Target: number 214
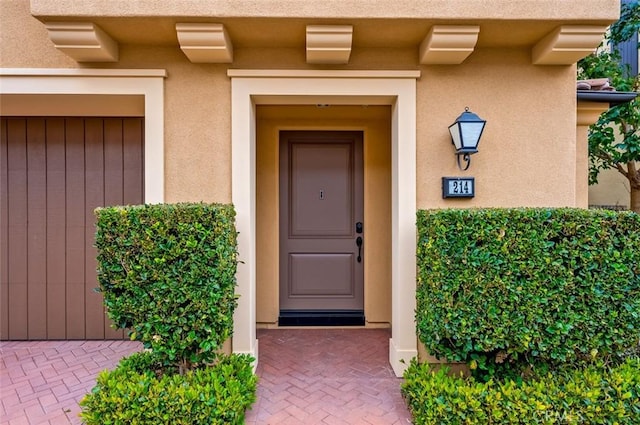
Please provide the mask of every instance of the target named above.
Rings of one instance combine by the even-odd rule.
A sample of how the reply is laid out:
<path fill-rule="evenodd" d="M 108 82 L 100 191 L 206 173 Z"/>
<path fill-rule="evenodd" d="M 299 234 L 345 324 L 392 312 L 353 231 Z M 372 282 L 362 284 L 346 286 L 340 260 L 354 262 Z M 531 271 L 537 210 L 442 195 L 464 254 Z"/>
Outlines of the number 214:
<path fill-rule="evenodd" d="M 452 192 L 455 194 L 465 194 L 470 193 L 470 182 L 468 181 L 454 181 L 453 184 L 453 188 Z"/>

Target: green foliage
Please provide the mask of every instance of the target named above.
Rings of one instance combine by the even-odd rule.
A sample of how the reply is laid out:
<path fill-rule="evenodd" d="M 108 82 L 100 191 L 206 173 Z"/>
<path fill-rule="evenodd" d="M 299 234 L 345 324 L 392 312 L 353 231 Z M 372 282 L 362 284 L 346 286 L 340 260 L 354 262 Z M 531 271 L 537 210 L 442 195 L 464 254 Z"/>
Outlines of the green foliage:
<path fill-rule="evenodd" d="M 635 163 L 640 160 L 640 137 L 637 133 L 640 129 L 640 104 L 637 98 L 630 102 L 612 107 L 600 116 L 599 120 L 589 128 L 589 153 L 590 161 L 589 184 L 597 183 L 600 171 L 608 169 L 616 169 L 629 180 L 632 191 L 640 191 L 640 171 Z M 638 77 L 630 74 L 630 70 L 622 64 L 620 54 L 605 47 L 603 42 L 599 50 L 578 62 L 578 79 L 609 78 L 613 87 L 618 91 L 639 91 L 639 85 Z M 620 19 L 610 27 L 609 41 L 616 43 L 627 41 L 640 30 L 640 6 L 637 1 L 627 4 L 622 4 Z"/>
<path fill-rule="evenodd" d="M 635 80 L 629 77 L 629 70 L 620 64 L 621 58 L 620 53 L 616 50 L 612 51 L 608 50 L 600 50 L 586 57 L 579 62 L 578 79 L 587 79 L 608 78 L 612 87 L 616 88 L 617 91 L 633 91 Z"/>
<path fill-rule="evenodd" d="M 578 79 L 605 78 L 609 78 L 613 86 L 619 91 L 630 91 L 634 89 L 635 77 L 629 74 L 629 69 L 624 66 L 621 62 L 621 54 L 615 49 L 609 48 L 609 43 L 616 45 L 630 40 L 640 29 L 640 6 L 638 2 L 630 3 L 626 3 L 621 4 L 621 8 L 620 19 L 610 26 L 607 38 L 602 41 L 597 51 L 578 61 Z"/>
<path fill-rule="evenodd" d="M 109 316 L 118 328 L 131 328 L 130 339 L 142 341 L 146 349 L 150 348 L 165 366 L 179 365 L 182 372 L 200 364 L 212 362 L 223 342 L 231 336 L 233 326 L 232 317 L 238 300 L 234 293 L 237 262 L 237 250 L 234 209 L 231 205 L 177 204 L 173 205 L 150 205 L 96 209 L 97 220 L 98 278 Z"/>
<path fill-rule="evenodd" d="M 153 372 L 153 366 L 158 360 L 151 354 L 147 352 L 136 354 L 122 361 L 114 371 L 103 371 L 98 377 L 96 386 L 80 403 L 82 409 L 81 416 L 87 425 L 148 424 L 182 424 L 186 425 L 199 424 L 243 424 L 245 410 L 255 402 L 256 385 L 257 379 L 253 373 L 251 364 L 253 359 L 245 355 L 224 356 L 213 366 L 190 371 L 183 375 L 177 374 L 165 374 L 159 377 Z"/>
<path fill-rule="evenodd" d="M 598 424 L 637 424 L 640 417 L 640 360 L 635 358 L 613 367 L 607 367 L 591 365 L 578 368 L 560 370 L 523 382 L 510 380 L 481 383 L 469 378 L 451 376 L 445 367 L 435 371 L 428 364 L 418 364 L 414 359 L 404 375 L 405 381 L 402 386 L 402 392 L 414 417 L 414 423 L 418 425 L 427 424 Z"/>
<path fill-rule="evenodd" d="M 617 43 L 623 42 L 629 40 L 640 31 L 640 8 L 637 0 L 630 2 L 625 2 L 621 3 L 621 11 L 619 20 L 612 24 L 609 31 L 609 38 L 612 42 Z"/>
<path fill-rule="evenodd" d="M 231 335 L 237 298 L 234 292 L 237 263 L 237 249 L 234 208 L 229 205 L 178 204 L 104 208 L 96 210 L 97 219 L 98 279 L 110 317 L 118 327 L 131 329 L 130 339 L 142 341 L 145 347 L 152 350 L 125 358 L 113 372 L 105 371 L 99 375 L 96 387 L 81 402 L 83 419 L 90 424 L 243 424 L 245 410 L 255 401 L 256 379 L 251 364 L 253 360 L 247 356 L 220 356 L 217 351 Z"/>
<path fill-rule="evenodd" d="M 640 102 L 637 98 L 628 103 L 615 106 L 604 112 L 595 124 L 590 127 L 588 140 L 590 156 L 590 163 L 589 184 L 596 184 L 600 171 L 612 168 L 617 169 L 619 164 L 622 168 L 619 171 L 632 181 L 636 174 L 628 175 L 628 163 L 640 161 L 640 135 L 637 130 L 640 129 Z"/>
<path fill-rule="evenodd" d="M 640 331 L 640 215 L 629 212 L 571 209 L 524 209 L 422 210 L 418 212 L 418 241 L 417 252 L 418 278 L 416 319 L 419 337 L 431 354 L 453 361 L 467 362 L 478 374 L 511 373 L 520 374 L 524 369 L 543 363 L 551 366 L 563 363 L 575 363 L 596 358 L 612 361 L 637 344 Z"/>

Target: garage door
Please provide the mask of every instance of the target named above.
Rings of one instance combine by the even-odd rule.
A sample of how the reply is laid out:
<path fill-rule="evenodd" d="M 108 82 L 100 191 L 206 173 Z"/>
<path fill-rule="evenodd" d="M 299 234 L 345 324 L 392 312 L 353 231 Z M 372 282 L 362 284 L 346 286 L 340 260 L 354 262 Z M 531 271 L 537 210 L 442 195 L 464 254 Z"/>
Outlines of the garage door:
<path fill-rule="evenodd" d="M 106 205 L 139 204 L 143 202 L 143 118 L 1 118 L 0 138 L 0 339 L 24 340 L 53 339 L 102 339 L 123 338 L 123 332 L 112 329 L 105 315 L 101 295 L 97 293 L 94 208 Z"/>

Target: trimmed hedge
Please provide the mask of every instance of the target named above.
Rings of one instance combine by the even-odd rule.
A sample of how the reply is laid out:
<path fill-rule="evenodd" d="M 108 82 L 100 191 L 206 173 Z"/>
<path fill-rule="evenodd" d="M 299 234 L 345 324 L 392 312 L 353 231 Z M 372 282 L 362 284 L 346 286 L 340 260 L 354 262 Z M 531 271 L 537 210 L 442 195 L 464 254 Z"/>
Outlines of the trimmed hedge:
<path fill-rule="evenodd" d="M 234 223 L 235 211 L 231 205 L 213 204 L 166 204 L 104 208 L 96 210 L 97 219 L 98 279 L 108 314 L 117 327 L 130 329 L 130 338 L 141 342 L 161 359 L 165 365 L 180 365 L 181 372 L 215 360 L 217 351 L 233 332 L 233 313 L 238 301 L 235 293 L 237 258 L 236 232 Z"/>
<path fill-rule="evenodd" d="M 640 332 L 640 216 L 633 213 L 598 210 L 525 208 L 521 209 L 423 210 L 418 212 L 418 280 L 416 317 L 419 337 L 431 354 L 453 361 L 469 362 L 471 367 L 488 371 L 517 362 L 532 363 L 539 361 L 547 364 L 578 363 L 586 359 L 616 357 L 638 344 Z"/>
<path fill-rule="evenodd" d="M 239 425 L 244 423 L 245 410 L 255 402 L 256 383 L 257 379 L 252 370 L 252 358 L 245 355 L 224 356 L 214 366 L 190 371 L 183 375 L 177 374 L 165 374 L 158 377 L 153 369 L 157 361 L 150 352 L 135 354 L 121 361 L 117 368 L 112 371 L 102 371 L 98 377 L 96 386 L 80 403 L 82 408 L 81 417 L 89 425 L 122 424 L 177 424 L 190 425 L 194 424 Z"/>
<path fill-rule="evenodd" d="M 510 380 L 498 382 L 491 380 L 485 383 L 476 382 L 473 378 L 451 377 L 446 367 L 435 371 L 427 364 L 418 364 L 414 359 L 405 373 L 405 381 L 402 385 L 402 392 L 414 417 L 415 425 L 430 424 L 619 424 L 637 424 L 640 417 L 640 359 L 628 359 L 620 365 L 610 368 L 591 366 L 562 370 L 523 382 Z"/>

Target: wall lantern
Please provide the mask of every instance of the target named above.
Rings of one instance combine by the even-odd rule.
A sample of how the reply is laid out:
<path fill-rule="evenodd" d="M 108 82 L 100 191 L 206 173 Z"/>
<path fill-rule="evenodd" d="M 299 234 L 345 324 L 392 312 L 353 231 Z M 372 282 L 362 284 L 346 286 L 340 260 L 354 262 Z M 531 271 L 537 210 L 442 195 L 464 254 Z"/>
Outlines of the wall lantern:
<path fill-rule="evenodd" d="M 477 147 L 479 143 L 486 121 L 482 119 L 475 114 L 469 111 L 467 106 L 464 112 L 449 127 L 453 145 L 455 146 L 458 166 L 461 170 L 468 170 L 471 160 L 470 155 L 478 152 Z M 460 160 L 461 155 L 466 163 L 466 167 L 462 168 Z"/>

